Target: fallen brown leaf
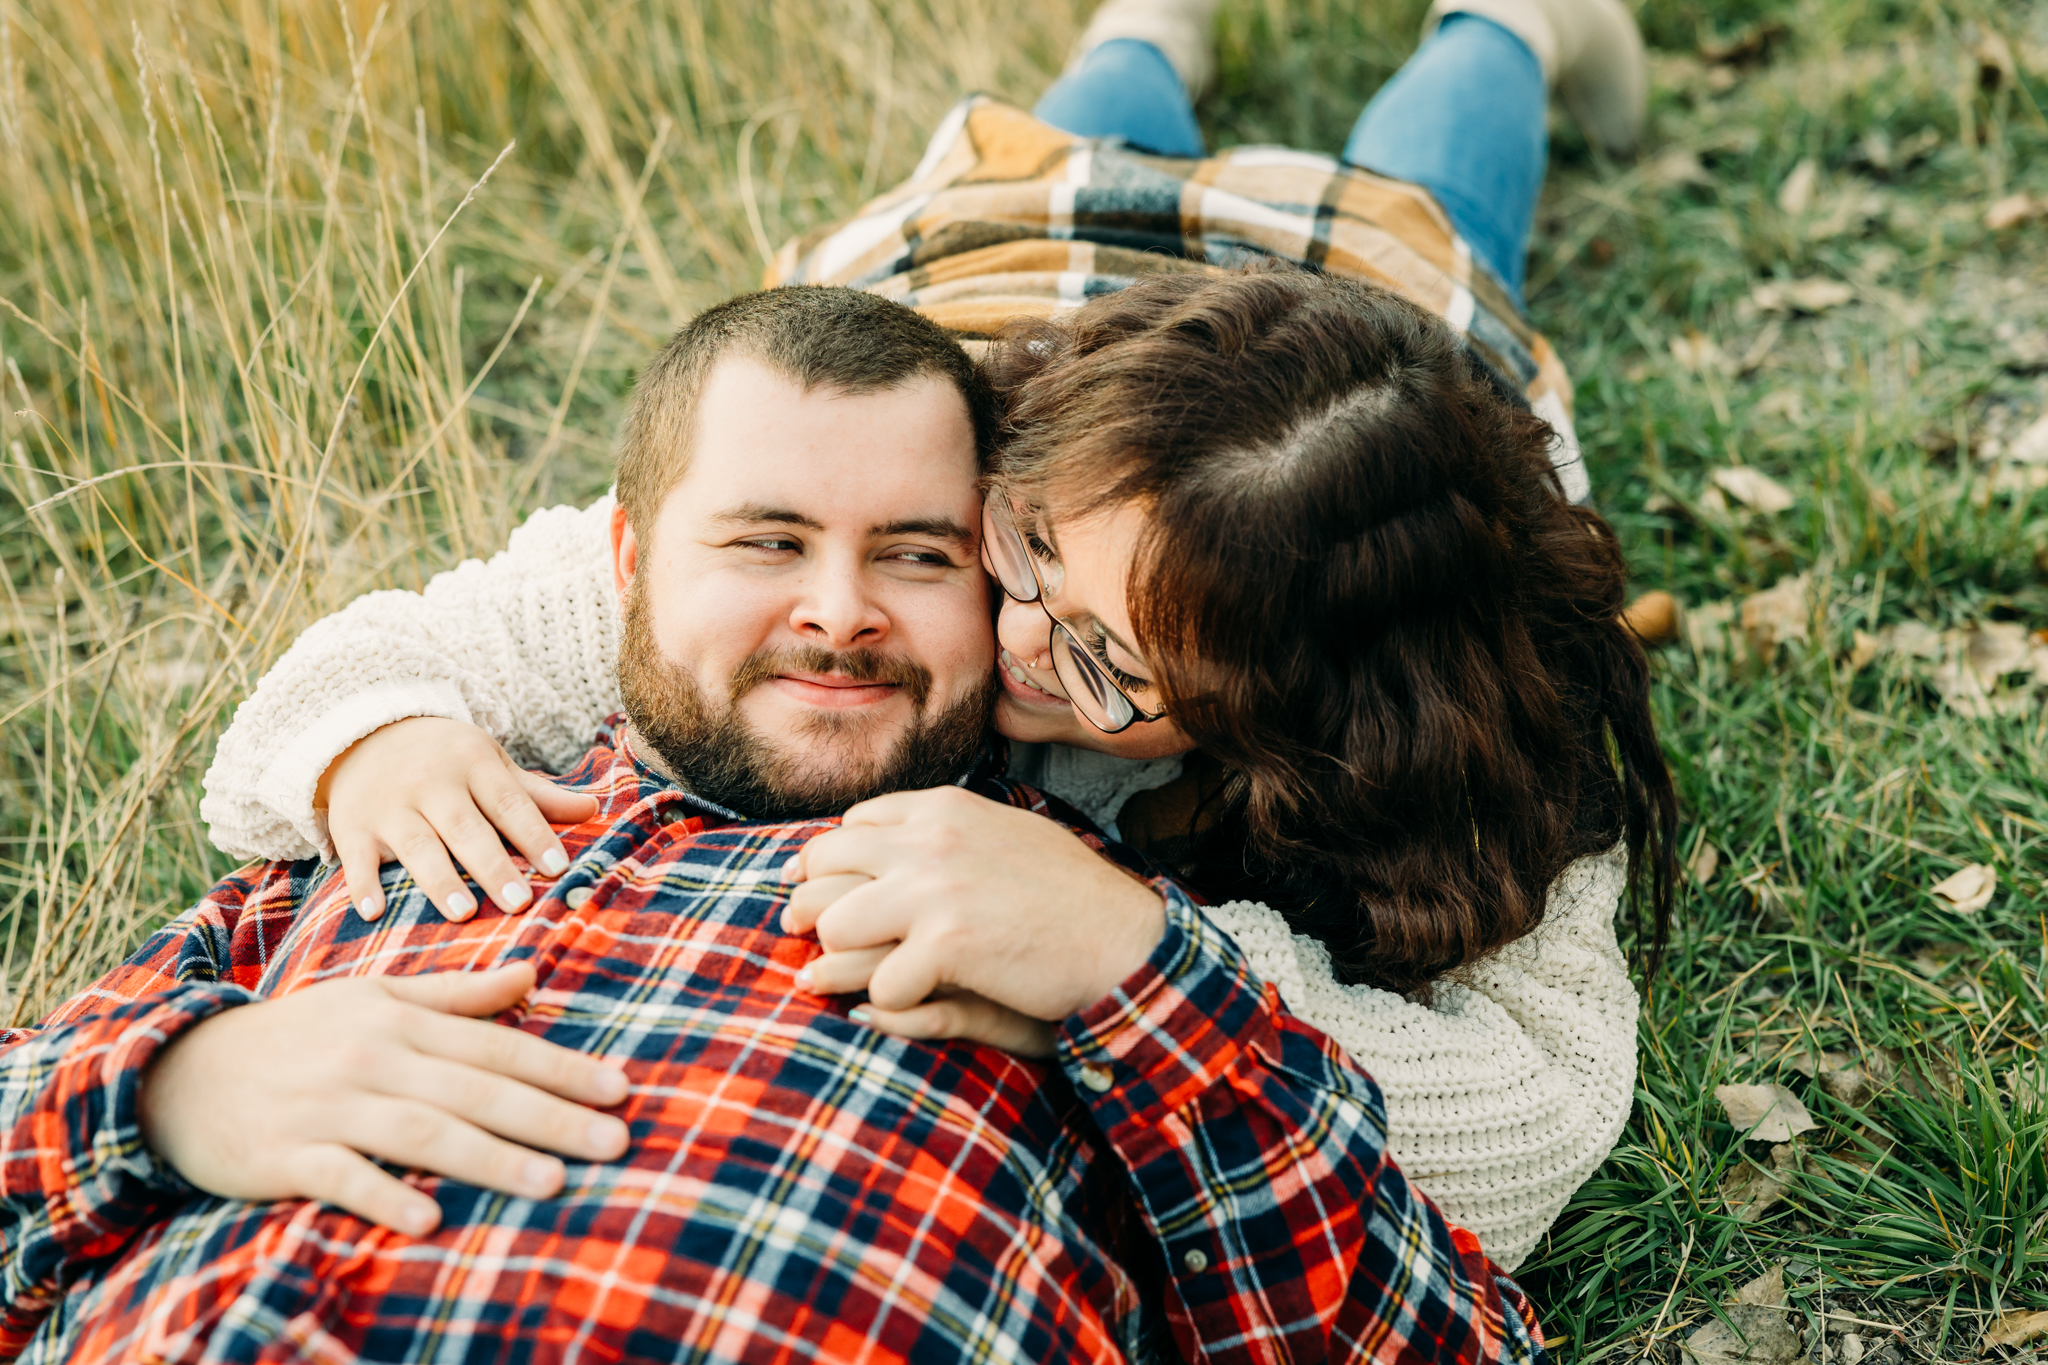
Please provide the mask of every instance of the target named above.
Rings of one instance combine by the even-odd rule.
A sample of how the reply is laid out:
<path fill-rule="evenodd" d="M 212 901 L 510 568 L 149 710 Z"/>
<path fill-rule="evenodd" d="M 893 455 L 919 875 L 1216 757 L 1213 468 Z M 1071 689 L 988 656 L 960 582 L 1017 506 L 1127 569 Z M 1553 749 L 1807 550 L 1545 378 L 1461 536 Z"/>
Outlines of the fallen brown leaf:
<path fill-rule="evenodd" d="M 1985 1348 L 2017 1346 L 2048 1334 L 2048 1311 L 2016 1311 L 2003 1314 L 1991 1324 L 1984 1335 L 1983 1344 Z"/>
<path fill-rule="evenodd" d="M 1789 490 L 1763 473 L 1748 466 L 1731 466 L 1713 470 L 1710 476 L 1712 483 L 1728 496 L 1756 511 L 1766 514 L 1775 514 L 1790 509 L 1795 503 L 1795 497 Z"/>
<path fill-rule="evenodd" d="M 2048 414 L 2044 414 L 2007 442 L 2004 451 L 2005 458 L 2015 463 L 2034 465 L 2048 464 Z"/>
<path fill-rule="evenodd" d="M 1764 1307 L 1783 1307 L 1789 1302 L 1784 1282 L 1785 1263 L 1781 1260 L 1769 1270 L 1746 1283 L 1737 1290 L 1732 1303 Z"/>
<path fill-rule="evenodd" d="M 1987 906 L 1995 896 L 1998 883 L 1996 871 L 1987 865 L 1971 864 L 1930 887 L 1931 893 L 1958 914 L 1973 914 Z"/>
<path fill-rule="evenodd" d="M 2024 192 L 2009 195 L 1994 202 L 1986 211 L 1984 218 L 1986 228 L 1994 232 L 2006 230 L 2048 213 L 2048 199 L 2041 199 Z"/>
<path fill-rule="evenodd" d="M 1681 1343 L 1681 1357 L 1691 1365 L 1789 1365 L 1802 1355 L 1802 1339 L 1783 1308 L 1739 1304 L 1723 1309 L 1723 1316 L 1711 1320 Z"/>
<path fill-rule="evenodd" d="M 1752 652 L 1768 662 L 1780 644 L 1807 639 L 1809 613 L 1808 589 L 1809 575 L 1801 574 L 1782 579 L 1770 588 L 1746 598 L 1741 605 L 1740 620 L 1744 639 Z"/>
<path fill-rule="evenodd" d="M 1750 297 L 1756 307 L 1767 312 L 1785 312 L 1818 314 L 1850 302 L 1856 297 L 1856 290 L 1847 283 L 1819 278 L 1809 278 L 1790 282 L 1777 282 L 1756 286 Z"/>
<path fill-rule="evenodd" d="M 1727 1084 L 1717 1086 L 1714 1093 L 1729 1120 L 1748 1140 L 1786 1143 L 1797 1135 L 1819 1127 L 1796 1095 L 1779 1083 Z"/>
<path fill-rule="evenodd" d="M 1805 214 L 1812 206 L 1819 169 L 1819 163 L 1811 157 L 1799 162 L 1780 185 L 1776 198 L 1779 208 L 1787 214 L 1795 217 Z"/>
<path fill-rule="evenodd" d="M 1717 872 L 1720 864 L 1720 856 L 1717 850 L 1712 844 L 1703 842 L 1686 865 L 1695 883 L 1702 887 L 1710 883 Z"/>
<path fill-rule="evenodd" d="M 1671 338 L 1669 345 L 1670 352 L 1682 368 L 1693 374 L 1725 373 L 1733 368 L 1714 339 L 1691 329 L 1685 336 Z"/>
<path fill-rule="evenodd" d="M 1682 627 L 1682 611 L 1676 599 L 1667 592 L 1653 590 L 1643 594 L 1627 605 L 1623 613 L 1623 623 L 1646 646 L 1655 648 L 1670 644 L 1679 638 Z"/>

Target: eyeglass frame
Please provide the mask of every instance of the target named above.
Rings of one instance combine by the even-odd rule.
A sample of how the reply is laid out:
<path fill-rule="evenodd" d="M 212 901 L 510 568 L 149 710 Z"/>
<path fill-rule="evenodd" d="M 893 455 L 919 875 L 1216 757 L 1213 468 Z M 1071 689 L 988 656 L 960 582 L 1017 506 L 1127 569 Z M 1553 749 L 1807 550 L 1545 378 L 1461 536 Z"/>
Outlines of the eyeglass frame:
<path fill-rule="evenodd" d="M 1118 734 L 1137 723 L 1161 720 L 1167 713 L 1165 707 L 1148 713 L 1103 666 L 1072 626 L 1052 611 L 1047 599 L 1049 595 L 1037 562 L 1010 514 L 996 510 L 999 491 L 992 488 L 984 497 L 981 557 L 985 568 L 1007 598 L 1020 602 L 1037 602 L 1055 628 L 1050 649 L 1054 672 L 1069 693 L 1068 701 L 1089 725 L 1106 734 Z M 1030 573 L 1033 592 L 1027 598 L 1014 590 L 998 567 L 991 543 L 999 536 L 1007 536 L 1015 555 Z M 1120 699 L 1131 714 L 1114 726 L 1095 719 L 1078 697 L 1089 694 L 1101 695 L 1100 689 L 1086 685 L 1091 677 Z M 1079 687 L 1065 675 L 1059 663 L 1064 652 L 1085 675 Z"/>

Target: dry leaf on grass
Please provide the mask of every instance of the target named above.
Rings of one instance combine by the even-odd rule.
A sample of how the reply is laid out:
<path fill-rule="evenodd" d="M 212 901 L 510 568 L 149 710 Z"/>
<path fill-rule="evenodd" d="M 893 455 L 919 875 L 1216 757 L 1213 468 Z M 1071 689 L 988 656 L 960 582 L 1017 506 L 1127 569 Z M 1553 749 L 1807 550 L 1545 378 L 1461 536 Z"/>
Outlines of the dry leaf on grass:
<path fill-rule="evenodd" d="M 1847 283 L 1819 278 L 1810 278 L 1789 282 L 1777 282 L 1757 286 L 1749 297 L 1756 307 L 1762 311 L 1818 314 L 1850 302 L 1856 297 L 1856 290 Z"/>
<path fill-rule="evenodd" d="M 1677 640 L 1682 630 L 1683 614 L 1676 598 L 1662 590 L 1653 590 L 1643 594 L 1625 607 L 1622 617 L 1623 623 L 1645 646 L 1655 648 L 1665 646 Z"/>
<path fill-rule="evenodd" d="M 1681 1343 L 1681 1358 L 1690 1365 L 1790 1365 L 1802 1355 L 1802 1339 L 1783 1308 L 1739 1304 L 1723 1309 L 1723 1316 L 1712 1319 Z"/>
<path fill-rule="evenodd" d="M 2035 218 L 2048 215 L 2048 200 L 2022 192 L 2003 197 L 1992 204 L 1986 211 L 1984 219 L 1985 225 L 1990 231 L 2003 231 Z"/>
<path fill-rule="evenodd" d="M 1732 601 L 1722 601 L 1687 610 L 1684 619 L 1684 630 L 1689 643 L 1697 653 L 1719 652 L 1727 647 L 1730 627 L 1734 624 L 1737 607 Z"/>
<path fill-rule="evenodd" d="M 1710 476 L 1712 483 L 1729 497 L 1754 510 L 1766 514 L 1775 514 L 1789 509 L 1795 504 L 1795 497 L 1788 489 L 1761 472 L 1747 466 L 1732 466 L 1713 470 Z"/>
<path fill-rule="evenodd" d="M 1732 1303 L 1764 1307 L 1784 1307 L 1789 1301 L 1784 1281 L 1785 1262 L 1779 1261 L 1769 1270 L 1746 1283 L 1737 1290 Z"/>
<path fill-rule="evenodd" d="M 1785 1143 L 1772 1148 L 1767 1168 L 1742 1159 L 1724 1175 L 1720 1190 L 1725 1205 L 1739 1222 L 1756 1223 L 1784 1197 L 1804 1161 L 1795 1143 Z"/>
<path fill-rule="evenodd" d="M 1959 914 L 1974 914 L 1987 906 L 1995 896 L 1998 880 L 1994 869 L 1986 865 L 1970 864 L 1931 887 L 1932 894 L 1950 909 Z"/>
<path fill-rule="evenodd" d="M 1982 1345 L 1986 1348 L 2018 1346 L 2048 1334 L 2048 1312 L 2036 1311 L 2016 1311 L 2003 1314 L 1991 1324 L 1984 1336 Z"/>
<path fill-rule="evenodd" d="M 1740 618 L 1744 639 L 1751 651 L 1762 659 L 1769 660 L 1780 644 L 1807 639 L 1810 610 L 1808 598 L 1809 575 L 1801 574 L 1782 579 L 1770 588 L 1745 599 L 1741 605 Z"/>
<path fill-rule="evenodd" d="M 1806 158 L 1798 163 L 1782 183 L 1777 193 L 1776 202 L 1782 211 L 1795 217 L 1806 213 L 1812 206 L 1819 169 L 1818 162 L 1812 158 Z"/>
<path fill-rule="evenodd" d="M 2043 415 L 2007 442 L 2004 449 L 2004 457 L 2010 462 L 2026 465 L 2037 465 L 2048 464 L 2048 415 Z"/>
<path fill-rule="evenodd" d="M 1819 1127 L 1796 1095 L 1779 1083 L 1727 1084 L 1717 1086 L 1714 1092 L 1729 1120 L 1748 1140 L 1786 1143 L 1797 1135 Z"/>
<path fill-rule="evenodd" d="M 1715 339 L 1691 329 L 1686 335 L 1672 338 L 1669 343 L 1671 354 L 1682 368 L 1693 374 L 1727 373 L 1732 367 Z"/>
<path fill-rule="evenodd" d="M 1720 866 L 1720 856 L 1716 848 L 1710 843 L 1702 843 L 1692 856 L 1687 865 L 1689 872 L 1698 886 L 1704 887 L 1711 882 Z"/>

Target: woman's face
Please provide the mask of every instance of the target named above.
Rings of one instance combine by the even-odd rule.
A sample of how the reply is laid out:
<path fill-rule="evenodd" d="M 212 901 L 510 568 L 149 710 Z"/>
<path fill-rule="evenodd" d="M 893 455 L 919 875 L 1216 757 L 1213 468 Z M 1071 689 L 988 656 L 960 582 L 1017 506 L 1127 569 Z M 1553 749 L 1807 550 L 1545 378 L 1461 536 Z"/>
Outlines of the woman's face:
<path fill-rule="evenodd" d="M 1060 584 L 1049 603 L 1019 602 L 1004 594 L 997 623 L 999 650 L 997 669 L 1003 689 L 996 708 L 995 725 L 1004 736 L 1022 742 L 1056 742 L 1131 758 L 1159 757 L 1188 751 L 1195 746 L 1168 716 L 1156 721 L 1140 721 L 1113 735 L 1101 731 L 1074 710 L 1052 664 L 1050 607 L 1115 673 L 1141 707 L 1149 712 L 1160 706 L 1155 672 L 1139 647 L 1127 606 L 1127 577 L 1146 521 L 1142 507 L 1128 503 L 1106 512 L 1062 520 L 1056 529 L 1041 516 L 1028 536 L 1044 577 L 1047 553 L 1058 558 Z"/>

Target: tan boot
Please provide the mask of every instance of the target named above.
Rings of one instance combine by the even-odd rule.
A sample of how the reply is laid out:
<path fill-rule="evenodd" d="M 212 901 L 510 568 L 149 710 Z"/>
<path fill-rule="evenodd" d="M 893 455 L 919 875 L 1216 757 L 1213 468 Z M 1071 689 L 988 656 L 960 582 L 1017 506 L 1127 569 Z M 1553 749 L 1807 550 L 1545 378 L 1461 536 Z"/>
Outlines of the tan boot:
<path fill-rule="evenodd" d="M 1095 13 L 1076 46 L 1072 61 L 1078 62 L 1096 47 L 1111 40 L 1129 38 L 1150 43 L 1164 54 L 1181 79 L 1191 100 L 1205 93 L 1215 71 L 1213 27 L 1220 0 L 1108 0 Z"/>
<path fill-rule="evenodd" d="M 1643 39 L 1632 15 L 1622 0 L 1434 0 L 1424 24 L 1425 37 L 1451 14 L 1468 13 L 1494 21 L 1523 39 L 1540 61 L 1547 81 L 1562 99 L 1586 137 L 1610 155 L 1625 158 L 1633 155 L 1642 137 L 1647 107 L 1648 67 Z"/>

